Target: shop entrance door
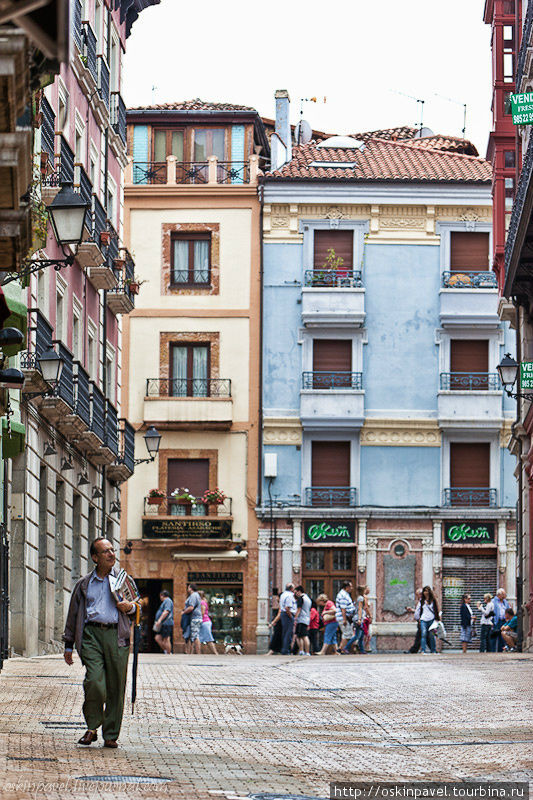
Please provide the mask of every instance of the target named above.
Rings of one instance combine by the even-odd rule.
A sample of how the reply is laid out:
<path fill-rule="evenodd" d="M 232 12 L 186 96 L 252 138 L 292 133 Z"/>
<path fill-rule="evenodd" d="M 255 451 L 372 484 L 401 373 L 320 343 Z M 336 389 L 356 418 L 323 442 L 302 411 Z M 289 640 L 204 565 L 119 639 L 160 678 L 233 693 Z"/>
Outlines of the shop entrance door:
<path fill-rule="evenodd" d="M 161 651 L 154 638 L 155 634 L 152 629 L 155 619 L 155 615 L 161 602 L 159 595 L 161 591 L 165 590 L 169 592 L 171 600 L 173 597 L 173 580 L 149 579 L 137 579 L 136 583 L 142 599 L 141 626 L 141 644 L 140 648 L 141 652 L 147 652 L 160 653 Z M 174 618 L 176 621 L 176 607 L 174 610 Z M 181 610 L 182 609 L 178 609 L 178 614 Z"/>
<path fill-rule="evenodd" d="M 230 644 L 242 644 L 242 600 L 243 594 L 242 573 L 222 573 L 188 573 L 188 582 L 195 582 L 199 590 L 203 590 L 209 606 L 209 614 L 212 621 L 212 633 L 216 643 L 224 646 Z"/>
<path fill-rule="evenodd" d="M 338 592 L 342 587 L 343 580 L 352 580 L 355 593 L 356 587 L 356 548 L 329 547 L 325 548 L 312 547 L 303 549 L 303 584 L 307 594 L 315 601 L 319 594 L 326 593 L 329 599 L 334 601 Z"/>
<path fill-rule="evenodd" d="M 460 649 L 460 608 L 463 593 L 469 593 L 471 597 L 471 607 L 479 621 L 479 614 L 476 607 L 477 602 L 483 600 L 483 595 L 489 591 L 493 596 L 498 586 L 497 558 L 495 554 L 491 555 L 443 555 L 443 574 L 442 617 L 450 646 L 444 644 L 444 649 Z M 479 650 L 479 638 L 474 638 L 471 648 Z M 479 637 L 479 624 L 475 628 Z"/>

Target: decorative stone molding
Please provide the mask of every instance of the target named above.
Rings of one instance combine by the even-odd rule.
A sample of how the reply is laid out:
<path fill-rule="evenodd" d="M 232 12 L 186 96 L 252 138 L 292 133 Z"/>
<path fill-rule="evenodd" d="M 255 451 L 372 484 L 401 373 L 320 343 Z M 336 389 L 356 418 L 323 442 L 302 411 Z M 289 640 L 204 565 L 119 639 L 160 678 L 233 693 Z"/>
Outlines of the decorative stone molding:
<path fill-rule="evenodd" d="M 437 207 L 436 211 L 436 215 L 438 219 L 465 221 L 486 221 L 492 219 L 492 205 L 486 206 L 474 207 L 454 206 L 449 206 Z"/>
<path fill-rule="evenodd" d="M 416 420 L 376 419 L 366 419 L 361 432 L 361 446 L 411 446 L 440 447 L 441 441 L 441 435 L 436 421 L 424 419 Z"/>
<path fill-rule="evenodd" d="M 425 230 L 425 218 L 421 217 L 404 218 L 400 217 L 397 218 L 391 217 L 380 219 L 380 229 L 387 230 Z"/>
<path fill-rule="evenodd" d="M 220 332 L 169 332 L 165 331 L 160 333 L 160 360 L 159 377 L 166 380 L 170 379 L 171 375 L 170 363 L 171 351 L 172 345 L 185 343 L 188 344 L 202 344 L 209 345 L 209 374 L 211 378 L 219 378 L 220 346 Z"/>
<path fill-rule="evenodd" d="M 219 294 L 220 270 L 220 223 L 202 223 L 185 222 L 181 223 L 162 223 L 162 257 L 161 280 L 161 294 L 185 296 L 192 295 L 212 295 Z M 185 234 L 190 233 L 210 233 L 210 274 L 211 278 L 209 286 L 192 288 L 171 284 L 172 240 L 173 233 Z"/>
<path fill-rule="evenodd" d="M 366 545 L 367 543 L 367 551 L 370 550 L 377 550 L 378 544 L 378 538 L 373 536 L 368 537 L 367 535 Z"/>
<path fill-rule="evenodd" d="M 500 446 L 506 449 L 510 438 L 512 434 L 512 427 L 513 421 L 506 419 L 504 422 L 500 432 Z"/>
<path fill-rule="evenodd" d="M 287 215 L 279 215 L 275 216 L 272 216 L 271 223 L 272 228 L 289 228 L 290 221 L 290 217 Z"/>
<path fill-rule="evenodd" d="M 338 219 L 342 219 L 346 218 L 346 214 L 340 207 L 336 206 L 330 206 L 326 214 L 326 218 L 332 220 Z"/>
<path fill-rule="evenodd" d="M 263 440 L 265 445 L 286 445 L 301 446 L 302 442 L 302 429 L 299 420 L 295 418 L 275 418 L 273 417 L 264 419 L 263 428 Z"/>

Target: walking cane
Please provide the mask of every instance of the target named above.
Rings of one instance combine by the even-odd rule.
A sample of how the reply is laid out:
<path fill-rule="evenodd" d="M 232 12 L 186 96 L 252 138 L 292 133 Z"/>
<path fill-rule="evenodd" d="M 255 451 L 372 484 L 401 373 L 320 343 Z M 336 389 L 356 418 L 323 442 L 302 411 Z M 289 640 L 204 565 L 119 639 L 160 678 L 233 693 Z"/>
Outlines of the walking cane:
<path fill-rule="evenodd" d="M 134 625 L 133 646 L 132 680 L 132 695 L 131 699 L 132 705 L 132 713 L 133 715 L 137 691 L 137 679 L 138 657 L 141 636 L 140 625 L 141 607 L 139 603 L 136 603 L 135 621 Z"/>

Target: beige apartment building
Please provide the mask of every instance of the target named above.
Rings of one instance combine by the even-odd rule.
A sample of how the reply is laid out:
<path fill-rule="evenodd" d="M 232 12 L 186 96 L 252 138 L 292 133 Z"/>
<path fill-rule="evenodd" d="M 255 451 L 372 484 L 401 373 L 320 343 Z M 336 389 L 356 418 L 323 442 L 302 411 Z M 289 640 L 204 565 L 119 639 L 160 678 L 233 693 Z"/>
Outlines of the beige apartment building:
<path fill-rule="evenodd" d="M 139 467 L 122 495 L 122 546 L 126 548 L 124 562 L 147 599 L 143 624 L 145 650 L 154 649 L 152 624 L 161 589 L 169 590 L 176 606 L 174 650 L 182 649 L 178 613 L 185 601 L 187 583 L 194 582 L 207 593 L 217 644 L 243 644 L 248 652 L 255 650 L 257 603 L 257 522 L 255 514 L 260 426 L 260 207 L 257 182 L 261 165 L 268 156 L 268 142 L 262 122 L 254 108 L 196 101 L 128 110 L 128 146 L 131 157 L 125 180 L 125 234 L 136 261 L 135 291 L 139 290 L 136 308 L 124 326 L 124 378 L 126 411 L 136 431 L 137 454 L 146 452 L 142 438 L 151 425 L 162 435 L 160 449 L 154 461 Z M 160 498 L 148 497 L 157 488 Z"/>

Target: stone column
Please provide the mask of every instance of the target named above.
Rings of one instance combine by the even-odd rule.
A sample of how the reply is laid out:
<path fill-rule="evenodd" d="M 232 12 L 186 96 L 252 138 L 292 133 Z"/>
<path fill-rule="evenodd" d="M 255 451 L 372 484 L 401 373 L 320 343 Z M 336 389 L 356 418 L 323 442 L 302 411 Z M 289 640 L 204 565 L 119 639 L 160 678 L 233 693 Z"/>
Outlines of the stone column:
<path fill-rule="evenodd" d="M 517 584 L 516 586 L 517 556 L 516 547 L 517 543 L 515 531 L 507 531 L 506 539 L 507 553 L 507 562 L 505 587 L 507 594 L 507 598 L 511 606 L 516 610 L 516 600 Z"/>
<path fill-rule="evenodd" d="M 425 536 L 422 540 L 422 582 L 424 586 L 428 585 L 433 587 L 433 539 Z"/>
<path fill-rule="evenodd" d="M 257 645 L 257 652 L 262 653 L 267 652 L 268 648 L 269 634 L 268 621 L 269 623 L 270 602 L 269 581 L 269 557 L 270 531 L 260 530 L 258 534 L 258 608 L 256 633 Z"/>
<path fill-rule="evenodd" d="M 377 586 L 377 553 L 378 541 L 377 537 L 368 537 L 366 540 L 366 583 L 370 590 L 370 600 L 374 621 L 376 618 Z"/>
<path fill-rule="evenodd" d="M 166 181 L 167 185 L 172 185 L 176 184 L 176 156 L 171 155 L 166 158 L 167 164 L 167 179 Z"/>
<path fill-rule="evenodd" d="M 216 156 L 210 156 L 208 160 L 208 184 L 217 184 L 218 180 L 217 171 L 218 171 L 217 164 L 218 160 Z"/>
<path fill-rule="evenodd" d="M 282 586 L 278 588 L 282 591 L 284 589 L 286 584 L 293 581 L 293 536 L 292 531 L 278 531 L 277 535 L 282 545 Z"/>
<path fill-rule="evenodd" d="M 508 581 L 507 537 L 506 524 L 505 520 L 498 520 L 497 542 L 498 548 L 498 574 L 499 572 L 498 588 L 505 588 L 506 582 L 506 576 Z"/>
<path fill-rule="evenodd" d="M 438 520 L 433 520 L 433 572 L 438 575 L 442 569 L 442 521 Z"/>
<path fill-rule="evenodd" d="M 358 522 L 358 542 L 357 557 L 358 571 L 363 574 L 367 568 L 367 519 L 360 519 Z"/>
<path fill-rule="evenodd" d="M 293 520 L 293 527 L 292 548 L 293 552 L 292 557 L 292 565 L 294 573 L 301 573 L 301 520 Z"/>

